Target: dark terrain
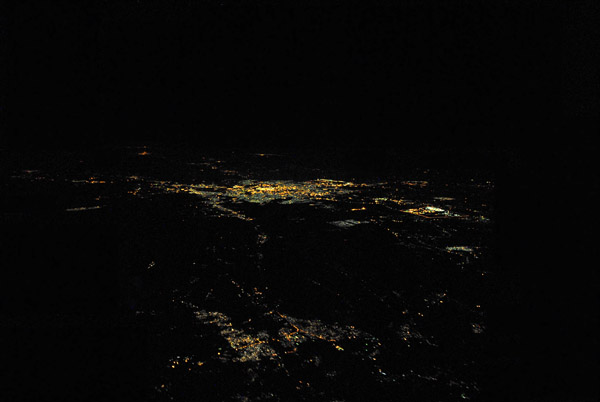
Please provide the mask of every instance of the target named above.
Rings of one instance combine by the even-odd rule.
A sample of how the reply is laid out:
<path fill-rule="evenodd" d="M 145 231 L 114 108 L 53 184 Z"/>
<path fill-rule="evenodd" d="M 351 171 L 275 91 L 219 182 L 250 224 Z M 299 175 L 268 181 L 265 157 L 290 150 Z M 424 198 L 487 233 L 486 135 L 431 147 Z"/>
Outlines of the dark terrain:
<path fill-rule="evenodd" d="M 191 400 L 199 397 L 221 400 L 393 400 L 404 394 L 408 400 L 457 400 L 478 398 L 493 355 L 489 346 L 500 341 L 501 334 L 487 324 L 487 310 L 518 295 L 498 278 L 493 248 L 494 183 L 485 175 L 462 177 L 413 168 L 402 177 L 354 177 L 347 172 L 308 163 L 298 155 L 223 153 L 213 156 L 175 150 L 132 147 L 113 150 L 110 167 L 83 153 L 54 153 L 13 170 L 4 184 L 3 226 L 9 234 L 3 252 L 12 269 L 2 291 L 2 323 L 11 335 L 9 382 L 13 398 L 27 391 L 42 396 L 55 393 L 79 399 Z"/>

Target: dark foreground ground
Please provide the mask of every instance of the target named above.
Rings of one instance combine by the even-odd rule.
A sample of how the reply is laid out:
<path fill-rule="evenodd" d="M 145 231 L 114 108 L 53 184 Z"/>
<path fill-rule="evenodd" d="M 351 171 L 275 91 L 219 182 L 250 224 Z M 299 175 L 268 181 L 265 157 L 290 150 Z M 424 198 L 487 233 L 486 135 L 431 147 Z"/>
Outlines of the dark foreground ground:
<path fill-rule="evenodd" d="M 6 400 L 22 399 L 184 401 L 210 400 L 409 401 L 520 400 L 518 395 L 510 395 L 517 380 L 519 330 L 502 321 L 509 308 L 521 308 L 516 279 L 500 267 L 494 205 L 497 197 L 493 175 L 488 171 L 454 174 L 438 169 L 413 168 L 387 175 L 339 168 L 337 164 L 280 154 L 227 152 L 208 154 L 142 147 L 122 148 L 107 159 L 80 152 L 38 155 L 35 159 L 14 161 L 3 179 L 2 227 L 8 236 L 3 245 L 4 274 L 0 325 L 5 336 L 3 374 Z"/>

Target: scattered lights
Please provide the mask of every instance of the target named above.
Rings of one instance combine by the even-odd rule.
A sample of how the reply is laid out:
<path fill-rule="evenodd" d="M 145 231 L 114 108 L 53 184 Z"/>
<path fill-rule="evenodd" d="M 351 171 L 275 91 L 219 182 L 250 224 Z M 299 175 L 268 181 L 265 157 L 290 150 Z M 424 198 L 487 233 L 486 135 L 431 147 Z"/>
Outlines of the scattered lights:
<path fill-rule="evenodd" d="M 361 187 L 362 184 L 324 179 L 300 182 L 286 181 L 265 181 L 245 180 L 231 187 L 201 184 L 188 185 L 170 182 L 158 181 L 152 182 L 153 186 L 166 192 L 183 193 L 198 195 L 204 198 L 215 208 L 219 209 L 234 215 L 236 212 L 222 206 L 224 202 L 241 203 L 245 202 L 263 204 L 275 201 L 285 204 L 308 203 L 331 201 L 335 201 L 338 196 L 352 192 Z"/>
<path fill-rule="evenodd" d="M 257 361 L 264 357 L 277 355 L 275 351 L 267 344 L 268 335 L 265 333 L 261 333 L 256 336 L 252 336 L 241 330 L 233 328 L 232 324 L 229 317 L 219 312 L 207 312 L 203 310 L 196 313 L 196 317 L 205 324 L 216 325 L 220 329 L 220 335 L 226 339 L 232 349 L 238 352 L 239 357 L 233 359 L 236 361 L 244 362 L 249 361 Z M 217 355 L 220 356 L 222 352 L 218 352 Z"/>
<path fill-rule="evenodd" d="M 340 327 L 336 325 L 326 325 L 317 320 L 304 320 L 288 316 L 277 311 L 270 310 L 264 316 L 273 316 L 284 325 L 273 338 L 267 332 L 262 331 L 253 336 L 240 329 L 234 328 L 229 317 L 219 312 L 209 312 L 202 310 L 195 313 L 197 318 L 204 324 L 216 326 L 221 336 L 226 339 L 233 351 L 237 352 L 237 356 L 231 359 L 235 362 L 258 361 L 263 359 L 278 360 L 279 356 L 271 345 L 274 341 L 284 348 L 283 354 L 297 353 L 297 346 L 309 340 L 319 340 L 331 343 L 334 348 L 339 351 L 345 351 L 338 343 L 343 340 L 355 339 L 359 336 L 369 335 L 361 332 L 352 327 Z M 380 347 L 381 343 L 370 335 L 369 339 L 374 340 Z M 219 348 L 218 356 L 223 356 Z"/>
<path fill-rule="evenodd" d="M 91 184 L 104 184 L 107 182 L 104 180 L 100 180 L 94 177 L 89 177 L 87 181 L 85 181 L 86 183 Z"/>
<path fill-rule="evenodd" d="M 429 182 L 425 181 L 402 181 L 401 184 L 411 187 L 418 187 L 422 188 L 427 186 Z"/>
<path fill-rule="evenodd" d="M 364 222 L 354 220 L 352 219 L 348 219 L 346 220 L 330 222 L 329 223 L 335 226 L 342 228 L 347 228 L 355 226 L 360 224 Z"/>
<path fill-rule="evenodd" d="M 69 208 L 64 211 L 71 212 L 75 212 L 93 210 L 100 209 L 104 207 L 105 206 L 100 205 L 100 206 L 81 207 L 73 208 Z"/>
<path fill-rule="evenodd" d="M 446 247 L 446 251 L 451 252 L 469 252 L 469 253 L 474 251 L 472 247 L 462 246 L 448 246 L 450 247 Z"/>
<path fill-rule="evenodd" d="M 451 218 L 449 217 L 465 219 L 468 217 L 462 215 L 456 214 L 448 211 L 441 208 L 430 206 L 423 206 L 425 207 L 413 208 L 401 211 L 402 212 L 427 218 L 438 218 L 436 219 L 445 218 Z"/>

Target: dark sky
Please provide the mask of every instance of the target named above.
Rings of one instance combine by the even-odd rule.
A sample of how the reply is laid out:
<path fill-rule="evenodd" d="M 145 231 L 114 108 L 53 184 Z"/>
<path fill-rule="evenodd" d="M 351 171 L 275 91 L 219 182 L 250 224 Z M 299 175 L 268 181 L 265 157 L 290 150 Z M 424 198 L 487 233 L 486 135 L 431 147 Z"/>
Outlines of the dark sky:
<path fill-rule="evenodd" d="M 4 129 L 11 141 L 49 144 L 147 142 L 230 145 L 250 144 L 307 147 L 315 145 L 441 147 L 507 145 L 567 124 L 565 116 L 593 116 L 594 93 L 588 89 L 598 82 L 589 58 L 593 21 L 585 2 L 567 6 L 558 1 L 363 1 L 151 1 L 109 0 L 84 2 L 19 0 L 4 7 L 4 82 L 9 84 L 3 95 Z"/>

